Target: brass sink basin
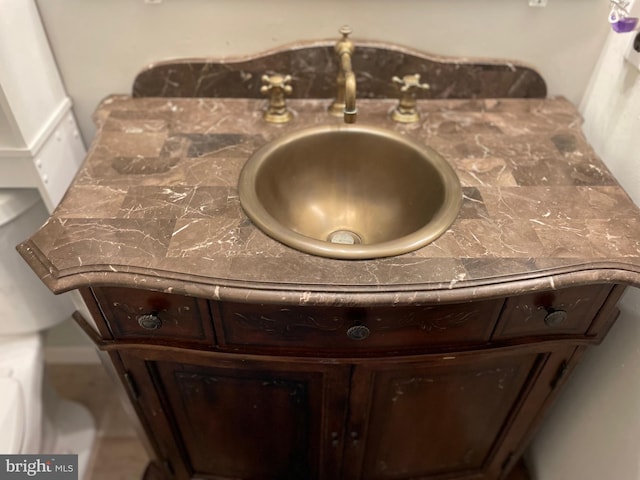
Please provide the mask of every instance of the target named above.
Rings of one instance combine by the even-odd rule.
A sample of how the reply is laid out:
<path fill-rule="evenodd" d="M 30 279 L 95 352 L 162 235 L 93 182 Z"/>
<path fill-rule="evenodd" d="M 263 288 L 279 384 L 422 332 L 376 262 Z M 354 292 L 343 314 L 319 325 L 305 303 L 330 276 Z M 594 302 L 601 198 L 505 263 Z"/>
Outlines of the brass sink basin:
<path fill-rule="evenodd" d="M 367 126 L 341 124 L 304 129 L 284 136 L 264 146 L 254 153 L 244 166 L 239 179 L 239 193 L 242 207 L 257 227 L 273 238 L 289 246 L 314 255 L 343 259 L 363 259 L 391 256 L 413 251 L 431 242 L 447 230 L 457 216 L 462 200 L 460 183 L 452 167 L 435 151 L 395 132 Z"/>

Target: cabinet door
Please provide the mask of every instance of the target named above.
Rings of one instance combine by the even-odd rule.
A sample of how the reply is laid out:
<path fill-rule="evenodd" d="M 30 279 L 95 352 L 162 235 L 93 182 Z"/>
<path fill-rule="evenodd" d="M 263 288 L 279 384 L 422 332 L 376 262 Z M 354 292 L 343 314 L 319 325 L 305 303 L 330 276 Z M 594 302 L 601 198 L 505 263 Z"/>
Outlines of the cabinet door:
<path fill-rule="evenodd" d="M 338 478 L 343 442 L 349 378 L 348 367 L 270 361 L 264 362 L 250 359 L 236 360 L 186 354 L 180 356 L 179 361 L 165 361 L 149 358 L 145 353 L 144 367 L 152 384 L 173 432 L 173 442 L 183 459 L 184 469 L 196 478 L 276 480 Z M 126 363 L 131 365 L 136 362 L 127 354 Z M 137 373 L 139 378 L 142 370 L 138 359 Z M 158 411 L 150 407 L 147 411 Z"/>
<path fill-rule="evenodd" d="M 348 426 L 344 478 L 373 480 L 386 479 L 441 478 L 486 478 L 483 473 L 502 432 L 519 399 L 523 397 L 546 355 L 531 354 L 489 355 L 478 354 L 455 357 L 437 357 L 430 360 L 401 362 L 394 364 L 356 367 L 353 378 L 351 405 L 351 418 Z"/>

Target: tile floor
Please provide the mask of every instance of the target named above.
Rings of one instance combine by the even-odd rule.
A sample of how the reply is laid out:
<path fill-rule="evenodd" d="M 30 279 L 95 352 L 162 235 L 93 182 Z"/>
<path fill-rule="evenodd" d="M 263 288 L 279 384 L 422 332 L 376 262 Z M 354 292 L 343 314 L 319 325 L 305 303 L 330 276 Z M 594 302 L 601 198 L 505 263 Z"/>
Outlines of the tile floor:
<path fill-rule="evenodd" d="M 83 480 L 140 480 L 148 462 L 148 457 L 120 403 L 113 382 L 101 365 L 47 365 L 49 377 L 53 386 L 62 397 L 75 401 L 86 406 L 93 415 L 96 425 L 97 434 L 87 474 Z"/>

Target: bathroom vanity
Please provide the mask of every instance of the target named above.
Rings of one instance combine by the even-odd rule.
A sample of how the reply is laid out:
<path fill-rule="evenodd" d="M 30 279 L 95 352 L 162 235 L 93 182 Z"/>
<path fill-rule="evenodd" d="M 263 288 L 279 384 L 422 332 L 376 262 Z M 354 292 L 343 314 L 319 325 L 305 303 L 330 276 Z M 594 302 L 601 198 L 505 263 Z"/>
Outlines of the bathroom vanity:
<path fill-rule="evenodd" d="M 450 163 L 462 183 L 463 204 L 452 226 L 436 240 L 414 251 L 384 259 L 340 260 L 307 254 L 279 243 L 257 229 L 240 207 L 237 185 L 240 170 L 255 150 L 270 141 L 303 128 L 343 122 L 327 114 L 328 96 L 312 89 L 323 83 L 306 70 L 298 75 L 299 98 L 287 99 L 293 120 L 280 124 L 265 123 L 251 68 L 275 70 L 314 62 L 283 62 L 291 50 L 241 63 L 204 67 L 192 63 L 156 67 L 138 77 L 133 96 L 111 96 L 95 112 L 98 133 L 85 163 L 49 222 L 18 248 L 28 264 L 55 293 L 79 288 L 94 318 L 75 317 L 101 350 L 108 353 L 145 430 L 155 456 L 145 479 L 373 479 L 487 480 L 528 478 L 520 459 L 539 422 L 586 349 L 599 343 L 616 320 L 616 304 L 628 285 L 640 286 L 640 212 L 583 138 L 578 111 L 563 98 L 544 98 L 544 84 L 530 71 L 517 66 L 447 64 L 429 81 L 429 62 L 423 63 L 423 80 L 434 82 L 428 98 L 417 100 L 422 119 L 412 124 L 395 123 L 388 114 L 397 102 L 366 79 L 409 73 L 383 69 L 408 67 L 410 60 L 372 62 L 385 71 L 357 70 L 370 56 L 353 62 L 365 88 L 358 100 L 358 122 L 394 131 L 430 146 Z M 239 79 L 247 88 L 228 81 L 227 90 L 202 73 L 214 71 Z M 220 98 L 205 98 L 202 92 L 183 93 L 176 85 L 206 85 Z M 315 45 L 306 60 L 329 59 L 327 45 Z M 454 82 L 456 70 L 466 81 Z"/>

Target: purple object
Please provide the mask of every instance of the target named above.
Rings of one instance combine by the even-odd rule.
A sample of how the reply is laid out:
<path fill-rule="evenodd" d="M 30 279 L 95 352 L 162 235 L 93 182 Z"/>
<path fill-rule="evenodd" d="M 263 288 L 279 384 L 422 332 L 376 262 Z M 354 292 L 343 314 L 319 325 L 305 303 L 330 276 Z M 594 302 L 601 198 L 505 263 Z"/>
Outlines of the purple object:
<path fill-rule="evenodd" d="M 625 33 L 633 31 L 636 27 L 638 23 L 638 17 L 624 17 L 615 22 L 611 23 L 613 30 L 618 33 Z"/>

